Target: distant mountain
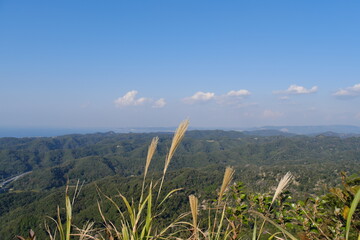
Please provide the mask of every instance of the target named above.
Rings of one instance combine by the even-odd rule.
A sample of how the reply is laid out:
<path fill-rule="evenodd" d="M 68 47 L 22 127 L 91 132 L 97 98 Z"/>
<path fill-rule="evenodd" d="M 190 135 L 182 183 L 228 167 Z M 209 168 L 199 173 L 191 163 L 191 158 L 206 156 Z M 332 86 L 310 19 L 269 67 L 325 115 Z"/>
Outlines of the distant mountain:
<path fill-rule="evenodd" d="M 23 127 L 16 128 L 14 127 L 8 128 L 4 127 L 0 127 L 0 137 L 14 137 L 18 138 L 29 137 L 50 137 L 66 135 L 73 134 L 83 134 L 101 132 L 107 132 L 111 130 L 112 129 L 104 128 L 45 128 L 47 127 L 41 128 L 35 128 L 31 127 L 27 128 Z"/>
<path fill-rule="evenodd" d="M 19 138 L 28 137 L 51 137 L 67 135 L 72 134 L 90 134 L 102 132 L 128 133 L 141 133 L 162 132 L 164 133 L 169 132 L 173 132 L 177 127 L 171 127 L 165 128 L 159 127 L 127 128 L 44 128 L 10 128 L 0 127 L 0 137 L 15 137 Z"/>
<path fill-rule="evenodd" d="M 360 133 L 360 127 L 356 126 L 346 125 L 325 125 L 321 126 L 265 126 L 257 128 L 251 128 L 246 130 L 249 131 L 270 130 L 277 130 L 286 133 L 290 133 L 304 135 L 318 135 L 324 133 L 330 133 L 330 131 L 334 137 L 334 135 L 339 136 L 346 136 L 359 135 Z"/>
<path fill-rule="evenodd" d="M 214 128 L 190 127 L 189 130 L 207 131 L 220 130 L 241 132 L 246 135 L 269 136 L 283 136 L 304 135 L 315 136 L 320 134 L 324 134 L 341 137 L 360 136 L 360 126 L 340 125 L 328 125 L 326 126 L 268 126 L 249 128 L 242 128 L 220 127 Z M 169 133 L 175 131 L 176 127 L 138 127 L 130 128 L 132 127 L 114 128 L 10 128 L 0 127 L 0 137 L 15 137 L 19 138 L 28 137 L 52 137 L 73 134 L 90 134 L 102 132 L 127 133 Z"/>
<path fill-rule="evenodd" d="M 325 132 L 321 133 L 307 134 L 307 136 L 318 136 L 335 137 L 345 138 L 352 137 L 360 137 L 360 134 L 350 133 L 338 133 L 330 131 Z"/>
<path fill-rule="evenodd" d="M 297 135 L 297 134 L 281 131 L 280 130 L 266 129 L 262 130 L 261 128 L 261 130 L 245 131 L 241 132 L 246 135 L 259 136 L 284 136 L 288 137 Z"/>

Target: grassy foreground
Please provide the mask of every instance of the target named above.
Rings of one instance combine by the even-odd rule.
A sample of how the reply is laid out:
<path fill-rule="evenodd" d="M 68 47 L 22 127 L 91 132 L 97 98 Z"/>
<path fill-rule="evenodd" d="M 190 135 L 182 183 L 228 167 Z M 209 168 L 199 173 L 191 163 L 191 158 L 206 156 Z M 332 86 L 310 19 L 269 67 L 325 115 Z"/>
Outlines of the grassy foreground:
<path fill-rule="evenodd" d="M 292 201 L 290 194 L 286 191 L 286 187 L 291 183 L 293 177 L 289 172 L 280 181 L 273 194 L 264 194 L 246 193 L 241 183 L 233 183 L 234 170 L 230 167 L 226 168 L 223 180 L 216 198 L 200 202 L 196 194 L 189 196 L 189 211 L 174 217 L 169 222 L 162 216 L 165 211 L 166 202 L 181 189 L 175 189 L 164 192 L 163 187 L 167 180 L 166 176 L 171 160 L 187 129 L 189 122 L 184 120 L 179 126 L 174 135 L 171 146 L 165 159 L 162 177 L 157 180 L 149 180 L 147 175 L 152 159 L 157 147 L 158 138 L 154 138 L 149 146 L 144 171 L 143 181 L 138 198 L 133 199 L 134 196 L 124 196 L 119 191 L 115 197 L 107 196 L 98 188 L 98 195 L 105 199 L 117 210 L 117 218 L 110 218 L 99 201 L 96 209 L 101 217 L 102 223 L 86 221 L 83 226 L 73 226 L 72 221 L 73 205 L 81 188 L 79 184 L 71 188 L 67 188 L 65 196 L 65 209 L 57 208 L 57 218 L 47 219 L 45 227 L 50 240 L 90 239 L 99 240 L 188 239 L 205 239 L 209 240 L 232 239 L 298 239 L 302 240 L 311 239 L 360 239 L 360 217 L 358 204 L 360 200 L 360 178 L 349 179 L 343 174 L 343 187 L 330 189 L 331 194 L 297 202 Z M 36 234 L 31 229 L 28 236 L 17 236 L 17 238 L 23 240 L 27 239 L 36 240 Z"/>

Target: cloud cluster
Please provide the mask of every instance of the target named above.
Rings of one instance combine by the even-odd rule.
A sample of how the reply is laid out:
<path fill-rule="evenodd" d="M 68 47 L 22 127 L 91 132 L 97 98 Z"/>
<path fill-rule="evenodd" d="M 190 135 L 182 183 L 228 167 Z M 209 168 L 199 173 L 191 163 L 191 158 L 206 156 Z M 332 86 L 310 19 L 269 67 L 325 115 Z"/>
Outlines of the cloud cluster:
<path fill-rule="evenodd" d="M 140 98 L 136 99 L 136 94 L 137 96 L 138 92 L 134 90 L 128 92 L 123 96 L 119 98 L 114 101 L 115 105 L 119 107 L 132 106 L 136 106 L 141 105 L 145 103 L 147 99 L 145 98 Z"/>
<path fill-rule="evenodd" d="M 188 104 L 192 104 L 198 102 L 206 102 L 211 100 L 214 99 L 215 95 L 215 93 L 207 92 L 198 91 L 192 96 L 184 98 L 183 101 Z"/>
<path fill-rule="evenodd" d="M 231 97 L 233 96 L 238 97 L 250 96 L 249 95 L 251 94 L 248 90 L 242 89 L 241 90 L 235 91 L 234 90 L 230 91 L 225 95 Z"/>
<path fill-rule="evenodd" d="M 273 93 L 278 94 L 285 94 L 294 95 L 305 94 L 309 94 L 317 92 L 318 88 L 317 86 L 314 86 L 309 89 L 305 88 L 305 87 L 294 84 L 292 85 L 290 85 L 288 89 L 281 91 L 276 91 Z"/>
<path fill-rule="evenodd" d="M 119 107 L 136 106 L 147 104 L 152 104 L 152 107 L 157 108 L 161 108 L 165 106 L 166 104 L 165 99 L 161 98 L 155 101 L 154 100 L 150 98 L 146 98 L 142 97 L 140 98 L 136 98 L 136 96 L 138 93 L 138 91 L 134 90 L 127 92 L 124 96 L 120 97 L 114 101 L 115 106 Z"/>
<path fill-rule="evenodd" d="M 188 97 L 182 99 L 183 103 L 188 104 L 192 104 L 212 102 L 221 105 L 235 105 L 240 107 L 243 106 L 249 106 L 249 103 L 244 103 L 243 99 L 251 95 L 251 91 L 244 89 L 238 90 L 232 90 L 222 95 L 218 95 L 213 92 L 207 92 L 199 91 Z M 135 106 L 146 105 L 150 106 L 154 108 L 163 108 L 166 104 L 165 98 L 162 98 L 155 100 L 151 98 L 141 97 L 137 97 L 138 91 L 133 90 L 128 92 L 114 101 L 115 107 L 122 107 Z M 294 84 L 289 86 L 286 90 L 274 91 L 273 94 L 278 94 L 280 95 L 279 99 L 284 101 L 289 100 L 289 95 L 305 95 L 315 93 L 318 91 L 318 87 L 314 86 L 310 88 L 306 88 L 299 85 Z M 333 94 L 333 96 L 341 98 L 348 98 L 353 97 L 360 96 L 360 84 L 355 84 L 354 86 L 340 89 Z M 280 117 L 281 113 L 268 110 L 263 113 L 263 117 Z"/>
<path fill-rule="evenodd" d="M 345 88 L 346 89 L 340 89 L 332 95 L 334 95 L 336 97 L 353 97 L 360 96 L 360 84 L 355 84 L 354 86 Z"/>
<path fill-rule="evenodd" d="M 251 95 L 250 91 L 243 89 L 239 90 L 232 90 L 227 93 L 223 95 L 216 95 L 215 93 L 211 92 L 205 92 L 199 91 L 197 92 L 193 95 L 189 97 L 184 98 L 183 101 L 184 103 L 189 104 L 201 103 L 207 102 L 213 100 L 217 103 L 220 104 L 234 104 L 240 102 L 238 101 L 248 96 Z"/>

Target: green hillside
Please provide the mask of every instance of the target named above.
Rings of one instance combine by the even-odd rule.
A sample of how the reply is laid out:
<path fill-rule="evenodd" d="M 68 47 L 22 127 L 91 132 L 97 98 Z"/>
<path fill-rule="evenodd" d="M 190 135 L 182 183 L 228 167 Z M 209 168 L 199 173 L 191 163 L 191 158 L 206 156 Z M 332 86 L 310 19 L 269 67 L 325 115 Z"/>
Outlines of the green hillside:
<path fill-rule="evenodd" d="M 74 206 L 74 222 L 78 227 L 89 221 L 102 222 L 97 209 L 97 201 L 103 201 L 98 189 L 105 194 L 110 196 L 120 192 L 135 199 L 139 195 L 149 143 L 153 137 L 159 136 L 159 143 L 150 170 L 151 178 L 155 180 L 160 179 L 165 157 L 171 146 L 172 134 L 166 133 L 130 134 L 118 134 L 111 132 L 83 135 L 69 135 L 51 138 L 0 138 L 0 176 L 3 181 L 22 173 L 32 171 L 17 180 L 3 186 L 0 196 L 0 235 L 9 240 L 16 234 L 25 235 L 30 228 L 34 229 L 40 238 L 45 237 L 44 224 L 45 215 L 56 218 L 56 206 L 64 204 L 64 188 L 68 181 L 72 186 L 78 180 L 84 184 Z M 165 206 L 164 221 L 172 220 L 181 213 L 188 211 L 188 196 L 195 193 L 202 200 L 214 198 L 222 180 L 224 170 L 226 166 L 233 166 L 235 170 L 234 181 L 244 183 L 246 191 L 262 193 L 271 192 L 279 180 L 286 172 L 291 171 L 295 178 L 294 183 L 289 188 L 295 200 L 303 200 L 315 194 L 327 194 L 328 188 L 340 184 L 339 172 L 344 171 L 350 174 L 359 173 L 360 151 L 360 137 L 344 138 L 320 135 L 315 137 L 299 136 L 253 136 L 233 131 L 216 131 L 189 131 L 179 146 L 175 155 L 171 162 L 167 179 L 166 189 L 184 188 Z M 104 201 L 104 206 L 109 217 L 116 218 L 116 209 Z"/>

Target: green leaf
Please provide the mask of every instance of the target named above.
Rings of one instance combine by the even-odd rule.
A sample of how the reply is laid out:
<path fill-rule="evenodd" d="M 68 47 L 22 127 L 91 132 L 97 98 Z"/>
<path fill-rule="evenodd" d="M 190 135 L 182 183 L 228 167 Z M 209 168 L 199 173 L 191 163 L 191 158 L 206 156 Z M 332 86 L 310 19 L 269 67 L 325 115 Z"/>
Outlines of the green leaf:
<path fill-rule="evenodd" d="M 132 226 L 136 225 L 135 224 L 135 218 L 133 209 L 130 205 L 128 201 L 125 196 L 123 196 L 120 192 L 119 194 L 126 206 L 129 213 L 130 219 Z"/>
<path fill-rule="evenodd" d="M 174 189 L 168 193 L 160 203 L 158 206 L 158 207 L 162 205 L 172 194 L 183 189 L 184 188 L 176 188 L 178 189 Z"/>
<path fill-rule="evenodd" d="M 71 220 L 72 222 L 72 208 L 69 196 L 67 194 L 66 196 L 66 240 L 70 240 Z"/>
<path fill-rule="evenodd" d="M 351 220 L 354 213 L 360 200 L 360 189 L 359 189 L 356 194 L 351 204 L 351 206 L 347 217 L 346 230 L 346 240 L 348 240 L 350 230 Z"/>

